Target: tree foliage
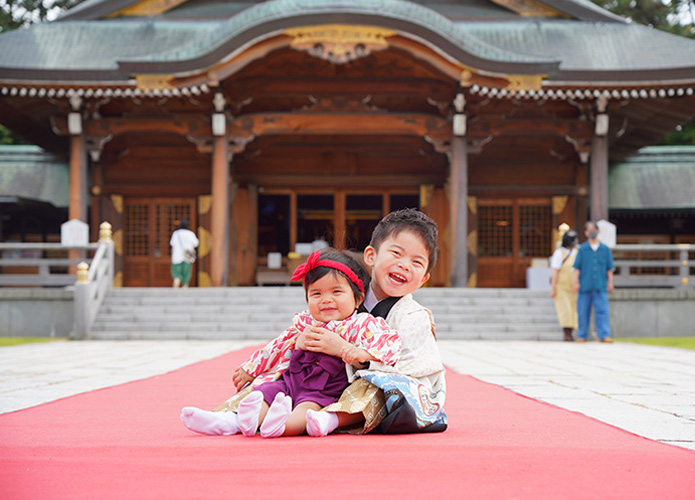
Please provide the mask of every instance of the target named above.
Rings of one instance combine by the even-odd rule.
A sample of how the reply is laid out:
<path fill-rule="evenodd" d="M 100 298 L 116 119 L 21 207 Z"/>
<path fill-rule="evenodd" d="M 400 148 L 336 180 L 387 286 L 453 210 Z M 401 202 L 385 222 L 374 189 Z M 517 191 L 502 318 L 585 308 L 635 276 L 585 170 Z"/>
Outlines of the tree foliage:
<path fill-rule="evenodd" d="M 47 20 L 57 17 L 60 13 L 74 6 L 83 2 L 85 0 L 2 0 L 0 3 L 0 32 L 9 31 Z"/>

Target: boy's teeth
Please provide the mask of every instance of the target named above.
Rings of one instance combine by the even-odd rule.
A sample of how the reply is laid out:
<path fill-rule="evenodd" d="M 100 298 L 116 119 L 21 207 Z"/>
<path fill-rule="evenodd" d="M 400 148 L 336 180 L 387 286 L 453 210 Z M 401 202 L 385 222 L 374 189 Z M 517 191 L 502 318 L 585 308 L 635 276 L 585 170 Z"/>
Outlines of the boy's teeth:
<path fill-rule="evenodd" d="M 405 282 L 406 280 L 404 276 L 394 273 L 391 274 L 391 275 L 394 280 L 401 282 Z"/>

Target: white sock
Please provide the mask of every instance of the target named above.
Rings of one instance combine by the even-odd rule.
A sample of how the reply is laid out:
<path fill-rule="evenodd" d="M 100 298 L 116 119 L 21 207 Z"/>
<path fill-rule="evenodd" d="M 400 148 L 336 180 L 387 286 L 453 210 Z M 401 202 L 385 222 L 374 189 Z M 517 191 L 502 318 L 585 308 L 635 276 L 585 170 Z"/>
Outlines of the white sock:
<path fill-rule="evenodd" d="M 275 397 L 273 402 L 269 409 L 261 426 L 260 430 L 261 436 L 265 438 L 272 437 L 280 437 L 284 432 L 286 423 L 289 418 L 292 411 L 292 400 L 290 396 L 287 396 L 282 393 L 278 393 Z"/>
<path fill-rule="evenodd" d="M 204 410 L 194 407 L 184 407 L 181 412 L 180 418 L 184 425 L 191 430 L 202 434 L 211 435 L 232 435 L 239 432 L 239 427 L 237 421 L 237 415 L 233 412 L 215 412 Z"/>
<path fill-rule="evenodd" d="M 306 415 L 307 425 L 307 435 L 315 437 L 322 437 L 326 436 L 333 431 L 339 426 L 338 418 L 336 413 L 331 412 L 308 410 Z"/>
<path fill-rule="evenodd" d="M 264 400 L 262 392 L 257 391 L 253 391 L 241 401 L 238 408 L 238 424 L 241 431 L 244 436 L 250 437 L 255 435 L 257 431 L 260 412 Z"/>

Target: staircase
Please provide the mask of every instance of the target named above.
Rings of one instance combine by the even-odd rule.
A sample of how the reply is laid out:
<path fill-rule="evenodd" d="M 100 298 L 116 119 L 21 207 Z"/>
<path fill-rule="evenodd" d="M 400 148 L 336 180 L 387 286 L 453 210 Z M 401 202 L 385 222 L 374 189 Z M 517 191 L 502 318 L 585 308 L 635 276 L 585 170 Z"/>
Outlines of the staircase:
<path fill-rule="evenodd" d="M 292 314 L 306 308 L 303 287 L 246 287 L 178 289 L 168 288 L 122 288 L 109 290 L 92 328 L 91 338 L 103 340 L 132 340 L 197 339 L 202 340 L 249 339 L 268 340 L 276 336 L 291 324 Z M 483 340 L 560 340 L 562 336 L 556 317 L 553 303 L 546 291 L 534 291 L 523 289 L 484 289 L 424 288 L 416 292 L 415 298 L 434 313 L 438 339 Z"/>

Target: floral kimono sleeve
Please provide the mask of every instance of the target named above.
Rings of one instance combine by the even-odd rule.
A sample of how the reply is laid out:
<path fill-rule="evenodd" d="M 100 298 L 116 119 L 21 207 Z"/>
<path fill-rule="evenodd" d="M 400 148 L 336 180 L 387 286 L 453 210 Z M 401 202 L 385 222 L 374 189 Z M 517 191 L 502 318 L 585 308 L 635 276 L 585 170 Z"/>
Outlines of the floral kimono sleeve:
<path fill-rule="evenodd" d="M 290 358 L 294 348 L 299 331 L 294 325 L 285 330 L 281 335 L 267 343 L 264 347 L 254 352 L 248 360 L 241 365 L 242 369 L 254 378 L 260 375 L 268 372 L 273 374 L 271 380 L 277 377 L 288 368 Z"/>
<path fill-rule="evenodd" d="M 377 318 L 365 313 L 362 313 L 357 315 L 349 327 L 347 340 L 352 343 L 363 349 L 373 356 L 382 363 L 388 365 L 393 365 L 399 360 L 401 352 L 401 344 L 398 332 L 390 328 L 383 318 Z"/>

